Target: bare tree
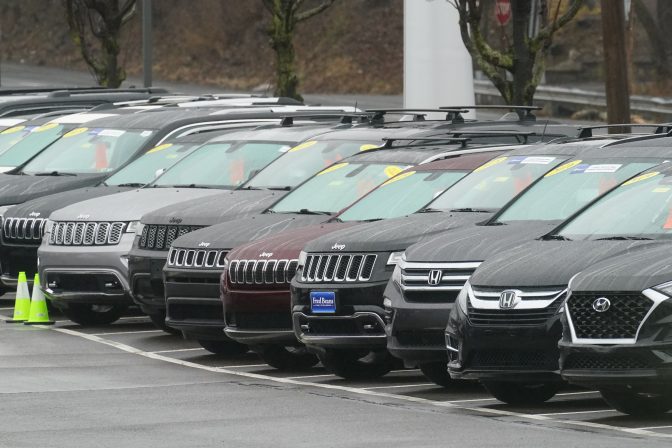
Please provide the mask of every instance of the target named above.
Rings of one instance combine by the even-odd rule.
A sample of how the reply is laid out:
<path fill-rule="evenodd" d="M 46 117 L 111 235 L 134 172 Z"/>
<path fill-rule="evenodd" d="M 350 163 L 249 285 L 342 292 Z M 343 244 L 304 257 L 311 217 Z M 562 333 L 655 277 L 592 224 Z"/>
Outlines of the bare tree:
<path fill-rule="evenodd" d="M 293 41 L 295 28 L 298 23 L 305 21 L 325 10 L 333 4 L 336 0 L 325 0 L 316 6 L 308 9 L 301 9 L 305 0 L 263 0 L 263 4 L 271 14 L 271 23 L 268 30 L 271 46 L 276 54 L 276 80 L 275 95 L 289 97 L 302 100 L 301 96 L 298 92 L 298 86 L 299 82 L 295 67 L 295 55 Z"/>
<path fill-rule="evenodd" d="M 69 28 L 70 35 L 74 43 L 79 46 L 83 58 L 89 67 L 98 84 L 102 86 L 113 88 L 119 87 L 126 77 L 125 72 L 118 59 L 120 50 L 119 39 L 122 26 L 132 17 L 135 12 L 136 0 L 64 0 Z M 90 40 L 91 36 L 99 41 L 98 45 L 94 45 Z"/>
<path fill-rule="evenodd" d="M 483 0 L 448 0 L 457 8 L 460 18 L 459 22 L 462 39 L 474 62 L 493 83 L 507 104 L 531 105 L 538 85 L 545 69 L 545 59 L 556 32 L 572 20 L 585 0 L 568 0 L 566 9 L 560 14 L 563 0 L 557 0 L 553 8 L 549 11 L 551 0 L 538 0 L 539 30 L 535 35 L 529 35 L 534 0 L 511 0 L 512 33 L 510 39 L 504 39 L 505 44 L 501 50 L 496 49 L 488 43 L 481 29 Z"/>

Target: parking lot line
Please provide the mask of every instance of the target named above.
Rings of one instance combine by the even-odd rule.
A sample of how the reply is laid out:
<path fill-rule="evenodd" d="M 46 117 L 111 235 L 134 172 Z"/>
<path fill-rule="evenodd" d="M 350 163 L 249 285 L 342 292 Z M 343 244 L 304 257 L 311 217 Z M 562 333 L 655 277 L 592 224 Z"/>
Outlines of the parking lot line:
<path fill-rule="evenodd" d="M 196 351 L 200 351 L 205 350 L 204 348 L 200 347 L 197 348 L 176 349 L 168 350 L 153 351 L 149 353 L 152 353 L 156 354 L 167 353 L 181 352 Z M 113 334 L 117 334 L 119 333 L 115 333 Z"/>
<path fill-rule="evenodd" d="M 454 400 L 442 401 L 442 403 L 458 404 L 461 403 L 477 402 L 488 401 L 499 401 L 495 398 L 491 397 L 487 398 L 472 399 L 458 400 Z"/>
<path fill-rule="evenodd" d="M 659 426 L 645 427 L 637 428 L 635 429 L 646 430 L 650 430 L 663 429 L 667 429 L 672 428 L 672 425 L 665 425 L 663 426 Z"/>
<path fill-rule="evenodd" d="M 599 392 L 597 391 L 584 391 L 580 392 L 562 393 L 555 394 L 557 395 L 555 396 L 571 396 L 578 395 L 595 394 L 599 394 Z"/>
<path fill-rule="evenodd" d="M 296 376 L 290 377 L 286 377 L 286 379 L 294 380 L 311 378 L 330 377 L 336 377 L 336 375 L 332 374 L 317 374 L 315 375 Z"/>
<path fill-rule="evenodd" d="M 540 415 L 544 416 L 565 415 L 580 414 L 599 413 L 610 412 L 617 413 L 619 412 L 613 409 L 599 409 L 601 410 L 597 410 L 575 411 L 560 412 L 554 413 L 547 413 L 537 414 Z"/>
<path fill-rule="evenodd" d="M 414 384 L 397 385 L 385 386 L 379 386 L 363 388 L 364 389 L 369 390 L 386 389 L 401 388 L 422 387 L 431 386 L 435 386 L 439 387 L 434 383 L 418 383 Z"/>
<path fill-rule="evenodd" d="M 225 368 L 223 369 L 230 368 L 243 368 L 262 367 L 270 367 L 266 364 L 249 364 L 247 365 L 230 365 L 218 367 L 219 368 Z"/>
<path fill-rule="evenodd" d="M 115 332 L 95 333 L 91 335 L 98 336 L 116 335 L 131 334 L 154 333 L 163 333 L 163 330 L 157 330 L 141 330 L 131 331 Z"/>

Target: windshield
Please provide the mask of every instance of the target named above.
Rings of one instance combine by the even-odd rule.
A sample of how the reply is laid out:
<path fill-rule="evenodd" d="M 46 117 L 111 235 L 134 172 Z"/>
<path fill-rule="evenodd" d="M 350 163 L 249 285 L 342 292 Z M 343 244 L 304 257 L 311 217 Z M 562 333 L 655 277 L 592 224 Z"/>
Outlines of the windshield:
<path fill-rule="evenodd" d="M 591 206 L 561 228 L 557 235 L 567 239 L 576 240 L 592 240 L 604 238 L 615 239 L 640 238 L 663 239 L 672 238 L 672 175 L 666 176 L 654 171 L 637 176 L 627 181 Z"/>
<path fill-rule="evenodd" d="M 293 188 L 324 168 L 360 151 L 374 148 L 381 145 L 362 142 L 344 141 L 340 140 L 332 141 L 323 140 L 319 141 L 312 140 L 300 144 L 292 148 L 283 156 L 267 167 L 242 188 Z"/>
<path fill-rule="evenodd" d="M 427 208 L 442 210 L 486 210 L 490 211 L 497 210 L 537 179 L 556 165 L 566 159 L 552 156 L 503 156 L 492 160 L 480 166 L 429 204 Z"/>
<path fill-rule="evenodd" d="M 499 215 L 495 222 L 505 222 L 523 220 L 564 220 L 591 201 L 636 174 L 650 168 L 660 162 L 634 161 L 627 163 L 611 163 L 613 159 L 600 160 L 572 160 L 547 173 L 544 177 L 518 198 Z"/>
<path fill-rule="evenodd" d="M 55 173 L 101 173 L 114 171 L 135 154 L 138 150 L 155 132 L 148 130 L 128 130 L 80 127 L 66 133 L 57 141 L 26 165 L 22 172 L 28 174 Z"/>
<path fill-rule="evenodd" d="M 105 185 L 112 186 L 126 185 L 129 186 L 142 186 L 152 181 L 165 170 L 173 165 L 200 146 L 200 144 L 194 143 L 177 144 L 167 143 L 151 149 L 146 153 L 126 166 L 110 177 L 105 181 Z"/>
<path fill-rule="evenodd" d="M 34 128 L 22 138 L 20 138 L 14 143 L 0 153 L 0 166 L 5 167 L 15 167 L 21 165 L 36 155 L 59 138 L 65 130 L 64 126 L 54 123 L 49 123 L 42 126 Z M 16 134 L 10 132 L 9 136 L 16 135 Z"/>
<path fill-rule="evenodd" d="M 283 142 L 268 142 L 241 141 L 243 142 L 219 142 L 206 144 L 174 166 L 152 183 L 153 186 L 169 187 L 180 186 L 234 188 L 242 184 L 269 163 L 284 153 L 291 147 L 291 143 Z"/>
<path fill-rule="evenodd" d="M 337 218 L 343 221 L 357 221 L 387 219 L 406 215 L 417 211 L 468 173 L 468 171 L 408 171 L 398 175 L 384 183 L 340 214 Z"/>
<path fill-rule="evenodd" d="M 12 146 L 31 133 L 38 126 L 30 126 L 20 125 L 18 126 L 10 127 L 0 132 L 0 153 L 4 152 Z"/>
<path fill-rule="evenodd" d="M 399 165 L 379 163 L 366 164 L 362 163 L 338 163 L 322 171 L 280 200 L 270 211 L 279 213 L 312 212 L 319 212 L 331 214 L 336 213 L 370 191 L 381 183 L 389 179 L 407 168 L 407 165 Z"/>

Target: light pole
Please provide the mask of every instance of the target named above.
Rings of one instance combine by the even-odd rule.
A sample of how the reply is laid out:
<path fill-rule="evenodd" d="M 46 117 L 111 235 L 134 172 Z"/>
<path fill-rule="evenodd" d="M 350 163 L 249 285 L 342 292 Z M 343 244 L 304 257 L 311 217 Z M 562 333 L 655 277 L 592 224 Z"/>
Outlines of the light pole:
<path fill-rule="evenodd" d="M 142 0 L 142 36 L 143 44 L 142 42 L 143 56 L 143 81 L 144 87 L 152 87 L 152 4 L 151 0 Z"/>

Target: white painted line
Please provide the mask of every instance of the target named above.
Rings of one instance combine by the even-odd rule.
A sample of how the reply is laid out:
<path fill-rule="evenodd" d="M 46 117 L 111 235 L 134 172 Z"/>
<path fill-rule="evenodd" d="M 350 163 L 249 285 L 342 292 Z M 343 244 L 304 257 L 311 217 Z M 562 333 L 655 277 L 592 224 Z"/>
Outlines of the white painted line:
<path fill-rule="evenodd" d="M 267 364 L 250 364 L 248 365 L 232 365 L 217 367 L 220 368 L 224 368 L 222 369 L 231 368 L 241 368 L 260 367 L 271 367 Z"/>
<path fill-rule="evenodd" d="M 544 416 L 565 415 L 583 414 L 598 413 L 604 413 L 608 412 L 611 413 L 615 413 L 619 412 L 613 409 L 602 409 L 600 410 L 577 411 L 560 412 L 554 413 L 547 413 L 537 414 L 540 415 Z"/>
<path fill-rule="evenodd" d="M 443 401 L 443 403 L 457 404 L 462 403 L 476 402 L 491 401 L 499 401 L 496 399 L 491 397 L 489 398 L 471 399 L 459 400 L 455 400 Z"/>
<path fill-rule="evenodd" d="M 159 354 L 164 353 L 166 353 L 185 352 L 192 351 L 204 351 L 205 349 L 200 347 L 198 348 L 177 349 L 168 350 L 154 351 L 149 353 Z M 115 334 L 119 334 L 117 333 L 112 333 Z"/>
<path fill-rule="evenodd" d="M 15 308 L 13 307 L 0 307 L 0 311 L 12 310 Z"/>
<path fill-rule="evenodd" d="M 413 396 L 396 394 L 374 391 L 353 387 L 333 384 L 308 382 L 290 378 L 276 377 L 249 372 L 240 371 L 203 365 L 188 361 L 172 358 L 159 354 L 144 351 L 122 343 L 105 339 L 94 335 L 82 333 L 72 330 L 39 325 L 38 327 L 82 338 L 116 348 L 125 352 L 168 363 L 215 373 L 220 373 L 258 380 L 264 380 L 277 383 L 341 391 L 361 395 L 398 400 L 439 407 L 447 407 L 469 411 L 475 413 L 514 417 L 537 421 L 543 421 L 551 423 L 557 423 L 569 426 L 585 427 L 625 433 L 632 435 L 649 436 L 660 438 L 672 439 L 672 434 L 659 433 L 650 431 L 644 429 L 621 427 L 587 421 L 557 420 L 547 416 L 535 414 L 528 414 L 492 408 L 472 407 L 455 405 L 450 402 L 441 402 Z"/>
<path fill-rule="evenodd" d="M 662 426 L 644 427 L 638 428 L 636 429 L 644 430 L 648 430 L 665 429 L 672 428 L 672 425 L 664 425 L 666 426 Z"/>
<path fill-rule="evenodd" d="M 315 378 L 328 377 L 332 377 L 336 378 L 336 375 L 330 374 L 318 374 L 316 375 L 311 375 L 299 376 L 287 377 L 287 379 L 293 380 L 298 379 Z"/>
<path fill-rule="evenodd" d="M 153 333 L 163 333 L 163 330 L 157 330 L 159 329 L 155 330 L 142 330 L 134 331 L 112 332 L 98 333 L 92 334 L 95 336 L 119 335 L 132 334 Z"/>
<path fill-rule="evenodd" d="M 363 388 L 363 389 L 370 390 L 384 389 L 403 388 L 422 387 L 433 386 L 440 387 L 434 383 L 417 383 L 415 384 L 398 385 L 386 386 L 380 386 Z"/>
<path fill-rule="evenodd" d="M 599 394 L 599 392 L 597 391 L 585 391 L 581 392 L 563 393 L 556 394 L 556 396 L 571 396 L 580 395 L 595 394 Z"/>

